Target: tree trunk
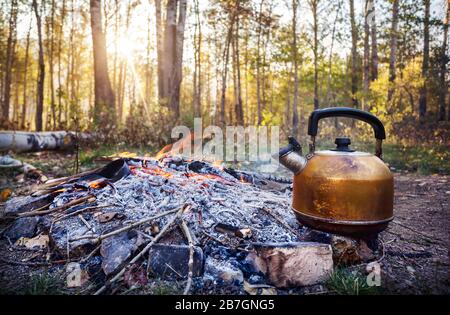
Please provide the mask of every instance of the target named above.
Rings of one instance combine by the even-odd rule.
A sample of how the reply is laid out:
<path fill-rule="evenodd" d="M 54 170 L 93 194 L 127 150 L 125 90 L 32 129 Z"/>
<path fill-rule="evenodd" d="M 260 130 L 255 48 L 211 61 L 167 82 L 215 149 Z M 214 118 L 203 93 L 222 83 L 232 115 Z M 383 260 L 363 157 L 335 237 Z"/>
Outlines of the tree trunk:
<path fill-rule="evenodd" d="M 363 76 L 363 86 L 364 96 L 362 106 L 363 111 L 366 105 L 366 100 L 368 96 L 370 81 L 369 72 L 370 74 L 370 49 L 369 40 L 370 32 L 369 17 L 370 11 L 373 5 L 372 0 L 365 0 L 364 23 L 364 53 Z"/>
<path fill-rule="evenodd" d="M 390 37 L 390 47 L 389 70 L 389 86 L 388 90 L 387 101 L 388 111 L 391 111 L 393 107 L 393 104 L 391 104 L 392 98 L 395 91 L 396 68 L 397 48 L 398 36 L 397 32 L 398 24 L 399 0 L 394 0 L 393 4 L 392 13 L 392 23 Z"/>
<path fill-rule="evenodd" d="M 291 104 L 291 93 L 292 73 L 292 67 L 291 67 L 288 72 L 288 75 L 286 79 L 287 83 L 286 99 L 285 114 L 285 120 L 284 124 L 286 128 L 290 128 L 289 123 L 290 125 L 290 114 L 291 108 L 290 110 Z M 287 65 L 286 68 L 288 68 Z"/>
<path fill-rule="evenodd" d="M 55 26 L 54 28 L 55 22 L 55 0 L 51 0 L 51 12 L 50 23 L 47 27 L 48 34 L 47 35 L 47 40 L 49 41 L 48 58 L 49 68 L 49 72 L 50 78 L 49 76 L 50 99 L 50 105 L 53 123 L 53 130 L 57 129 L 56 128 L 56 106 L 55 102 L 54 83 L 54 32 Z"/>
<path fill-rule="evenodd" d="M 327 84 L 326 103 L 328 107 L 330 107 L 331 101 L 331 92 L 332 70 L 332 61 L 334 45 L 335 40 L 336 28 L 340 11 L 341 10 L 342 2 L 338 0 L 338 7 L 337 7 L 331 35 L 331 39 L 330 50 L 328 58 L 328 80 Z"/>
<path fill-rule="evenodd" d="M 423 54 L 422 73 L 422 77 L 424 82 L 419 92 L 419 117 L 421 120 L 425 118 L 427 110 L 427 83 L 428 79 L 429 59 L 429 34 L 430 12 L 430 0 L 424 0 L 425 17 L 424 22 L 424 37 Z"/>
<path fill-rule="evenodd" d="M 26 42 L 25 57 L 24 65 L 23 90 L 23 98 L 21 120 L 20 125 L 21 129 L 25 129 L 27 102 L 27 94 L 28 72 L 29 55 L 30 41 L 30 36 L 32 24 L 32 19 L 30 19 L 30 22 L 27 34 Z"/>
<path fill-rule="evenodd" d="M 371 80 L 373 81 L 378 79 L 378 54 L 377 35 L 376 14 L 375 4 L 375 0 L 371 0 L 372 2 L 372 6 L 371 15 L 372 19 L 371 30 L 371 61 L 372 59 L 371 66 Z"/>
<path fill-rule="evenodd" d="M 313 43 L 313 47 L 314 67 L 314 109 L 318 109 L 319 107 L 318 84 L 318 10 L 319 0 L 309 0 L 308 2 L 311 8 L 313 19 L 313 36 L 314 34 Z"/>
<path fill-rule="evenodd" d="M 225 104 L 226 98 L 227 80 L 228 72 L 229 54 L 231 42 L 232 40 L 233 32 L 237 10 L 234 8 L 230 14 L 230 18 L 226 41 L 223 53 L 223 59 L 222 82 L 220 108 L 220 124 L 225 127 L 226 123 Z"/>
<path fill-rule="evenodd" d="M 62 46 L 63 36 L 64 24 L 66 12 L 66 0 L 63 0 L 62 3 L 60 22 L 60 26 L 58 34 L 58 47 L 57 49 L 58 53 L 57 57 L 58 61 L 58 125 L 60 129 L 61 127 L 62 111 L 63 111 L 62 104 L 62 88 L 63 90 L 61 77 L 62 73 Z"/>
<path fill-rule="evenodd" d="M 75 134 L 72 132 L 61 131 L 51 132 L 24 132 L 16 131 L 12 132 L 4 131 L 0 131 L 0 152 L 14 151 L 15 152 L 32 152 L 44 150 L 48 150 L 69 149 L 74 147 L 75 141 Z M 79 134 L 79 137 L 83 139 L 87 139 L 91 137 L 87 134 Z"/>
<path fill-rule="evenodd" d="M 243 109 L 242 101 L 241 78 L 240 64 L 239 31 L 240 27 L 239 22 L 239 16 L 236 16 L 236 23 L 234 41 L 234 50 L 236 70 L 236 96 L 235 103 L 236 101 L 235 109 L 235 113 L 237 124 L 241 126 L 244 124 Z M 237 5 L 239 9 L 240 4 L 240 0 L 237 0 Z"/>
<path fill-rule="evenodd" d="M 237 86 L 236 91 L 237 91 L 236 114 L 236 119 L 239 126 L 242 126 L 244 123 L 244 111 L 242 105 L 242 100 L 241 77 L 241 62 L 239 50 L 239 17 L 236 17 L 236 24 L 235 45 L 236 67 L 237 79 L 236 77 L 237 82 Z"/>
<path fill-rule="evenodd" d="M 7 40 L 6 57 L 4 72 L 5 77 L 4 78 L 3 89 L 4 87 L 2 110 L 2 116 L 5 122 L 9 121 L 10 100 L 11 94 L 11 88 L 12 70 L 13 64 L 15 57 L 15 48 L 17 32 L 17 23 L 18 5 L 17 0 L 12 0 L 9 18 L 9 32 Z"/>
<path fill-rule="evenodd" d="M 156 33 L 157 55 L 157 65 L 158 87 L 158 94 L 159 100 L 163 99 L 164 95 L 163 82 L 163 47 L 162 38 L 163 34 L 162 29 L 161 4 L 161 0 L 155 0 L 155 15 Z"/>
<path fill-rule="evenodd" d="M 34 14 L 35 12 L 36 19 L 38 36 L 39 54 L 38 61 L 39 67 L 38 71 L 37 92 L 36 115 L 35 123 L 37 131 L 42 131 L 43 123 L 43 110 L 44 90 L 45 70 L 44 55 L 42 37 L 41 20 L 41 16 L 38 7 L 37 0 L 33 0 Z"/>
<path fill-rule="evenodd" d="M 292 58 L 294 65 L 294 86 L 293 107 L 293 117 L 292 124 L 293 136 L 298 136 L 299 128 L 298 102 L 298 74 L 297 41 L 297 16 L 298 0 L 292 0 L 292 8 L 293 12 L 292 25 L 292 35 L 293 37 L 291 51 L 292 49 Z"/>
<path fill-rule="evenodd" d="M 351 90 L 353 107 L 358 109 L 358 101 L 357 97 L 358 87 L 358 54 L 357 50 L 358 36 L 358 32 L 355 19 L 354 0 L 350 0 L 350 11 L 351 33 L 352 42 L 351 55 Z"/>
<path fill-rule="evenodd" d="M 257 47 L 257 51 L 256 74 L 257 96 L 257 116 L 258 120 L 257 123 L 259 126 L 262 122 L 262 116 L 261 93 L 261 60 L 260 62 L 261 56 L 260 50 L 261 45 L 262 27 L 262 10 L 264 2 L 264 0 L 261 0 L 259 10 L 258 24 Z"/>
<path fill-rule="evenodd" d="M 194 43 L 194 60 L 195 58 L 193 85 L 194 89 L 193 102 L 193 111 L 194 117 L 201 117 L 201 53 L 202 35 L 200 15 L 199 8 L 199 0 L 195 0 L 194 3 L 195 16 L 196 20 L 195 24 Z"/>
<path fill-rule="evenodd" d="M 186 17 L 187 4 L 187 0 L 178 0 L 178 21 L 176 27 L 175 49 L 173 77 L 170 82 L 171 83 L 170 88 L 171 92 L 170 97 L 170 107 L 175 119 L 178 119 L 180 115 L 180 93 L 182 78 L 182 66 L 184 46 L 184 36 Z"/>
<path fill-rule="evenodd" d="M 175 54 L 176 36 L 176 22 L 177 0 L 168 0 L 167 4 L 166 13 L 166 18 L 164 34 L 164 41 L 163 56 L 162 63 L 163 61 L 162 92 L 162 100 L 168 105 L 170 93 L 170 84 L 172 73 L 174 69 Z"/>
<path fill-rule="evenodd" d="M 448 87 L 446 83 L 447 64 L 448 60 L 447 53 L 448 31 L 450 14 L 450 3 L 447 2 L 446 16 L 444 20 L 443 31 L 443 39 L 441 57 L 440 82 L 441 81 L 440 85 L 439 104 L 439 120 L 446 120 L 446 98 Z"/>
<path fill-rule="evenodd" d="M 112 130 L 116 122 L 115 111 L 115 99 L 108 75 L 106 48 L 106 41 L 105 36 L 102 30 L 102 23 L 101 0 L 90 0 L 91 24 L 93 45 L 94 65 L 95 97 L 94 119 L 94 123 L 106 127 L 106 130 Z"/>

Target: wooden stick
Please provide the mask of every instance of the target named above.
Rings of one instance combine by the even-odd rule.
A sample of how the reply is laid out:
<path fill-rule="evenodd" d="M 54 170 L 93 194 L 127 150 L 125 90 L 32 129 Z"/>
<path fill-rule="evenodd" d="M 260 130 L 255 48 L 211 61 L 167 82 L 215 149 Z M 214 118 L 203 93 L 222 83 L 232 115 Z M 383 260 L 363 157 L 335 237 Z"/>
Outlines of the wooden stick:
<path fill-rule="evenodd" d="M 79 173 L 75 175 L 64 177 L 53 179 L 51 179 L 47 181 L 42 185 L 41 185 L 36 189 L 40 190 L 44 190 L 61 184 L 73 179 L 77 179 L 83 176 L 92 174 L 97 172 L 101 170 L 102 169 L 101 167 L 95 169 Z"/>
<path fill-rule="evenodd" d="M 191 206 L 184 205 L 169 221 L 150 243 L 147 244 L 144 249 L 140 252 L 122 269 L 114 277 L 98 290 L 93 295 L 98 295 L 105 291 L 108 285 L 120 279 L 126 270 L 128 265 L 132 265 L 144 255 L 165 233 L 174 222 L 182 215 L 184 211 Z"/>
<path fill-rule="evenodd" d="M 431 240 L 439 241 L 440 242 L 445 243 L 442 239 L 429 235 L 414 229 L 408 226 L 403 224 L 400 222 L 396 220 L 393 220 L 392 223 L 396 224 L 402 227 L 420 235 Z"/>
<path fill-rule="evenodd" d="M 87 222 L 81 214 L 78 214 L 78 217 L 87 228 L 94 233 L 95 233 L 95 229 Z"/>
<path fill-rule="evenodd" d="M 143 224 L 154 220 L 172 213 L 178 212 L 179 208 L 177 208 L 159 214 L 152 217 L 146 218 L 133 223 L 109 233 L 98 236 L 90 235 L 82 236 L 75 239 L 70 240 L 73 241 L 77 241 L 83 239 L 95 238 L 94 242 L 99 242 L 105 239 L 131 229 L 138 226 Z"/>
<path fill-rule="evenodd" d="M 192 284 L 193 273 L 193 269 L 194 257 L 193 259 L 194 253 L 194 242 L 192 236 L 192 234 L 188 226 L 184 220 L 182 220 L 181 225 L 182 230 L 184 234 L 188 241 L 189 246 L 189 250 L 188 273 L 188 278 L 187 283 L 185 289 L 183 293 L 184 295 L 188 295 Z"/>
<path fill-rule="evenodd" d="M 92 198 L 96 198 L 92 195 L 88 195 L 71 201 L 65 204 L 55 208 L 43 211 L 34 211 L 26 212 L 18 214 L 19 217 L 27 217 L 52 213 L 55 212 L 67 209 L 75 205 L 77 205 L 86 201 L 87 201 Z"/>
<path fill-rule="evenodd" d="M 96 252 L 101 248 L 101 245 L 98 245 L 95 249 L 90 252 L 89 255 L 83 258 L 78 262 L 83 263 L 87 261 L 92 257 L 93 257 Z"/>
<path fill-rule="evenodd" d="M 83 212 L 93 210 L 110 207 L 112 205 L 97 205 L 99 206 L 94 206 L 88 207 L 81 209 L 69 214 L 61 216 L 53 220 L 53 224 L 54 223 L 67 218 L 78 214 Z"/>
<path fill-rule="evenodd" d="M 258 208 L 264 211 L 271 216 L 277 221 L 281 224 L 288 230 L 299 238 L 301 238 L 300 234 L 289 225 L 282 219 L 280 218 L 271 211 L 273 210 L 263 207 Z"/>
<path fill-rule="evenodd" d="M 65 260 L 49 262 L 23 262 L 10 260 L 8 259 L 0 258 L 0 262 L 7 264 L 24 266 L 35 267 L 40 267 L 51 266 L 54 264 L 59 264 L 64 263 L 67 261 Z"/>

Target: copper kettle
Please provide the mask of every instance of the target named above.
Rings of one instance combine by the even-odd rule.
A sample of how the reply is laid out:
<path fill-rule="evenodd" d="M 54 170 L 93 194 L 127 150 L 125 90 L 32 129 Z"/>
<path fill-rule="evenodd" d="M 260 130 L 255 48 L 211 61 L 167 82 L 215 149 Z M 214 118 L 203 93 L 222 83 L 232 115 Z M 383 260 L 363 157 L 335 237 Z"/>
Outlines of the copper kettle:
<path fill-rule="evenodd" d="M 370 113 L 352 108 L 339 107 L 321 109 L 313 111 L 309 118 L 308 133 L 311 137 L 311 142 L 309 146 L 309 154 L 302 156 L 301 146 L 294 138 L 290 137 L 288 146 L 279 151 L 279 161 L 294 173 L 292 209 L 300 223 L 318 230 L 344 235 L 361 236 L 375 234 L 385 229 L 393 217 L 393 177 L 389 169 L 381 158 L 382 154 L 382 140 L 386 138 L 384 126 L 379 119 Z M 349 147 L 351 143 L 349 138 L 339 138 L 335 140 L 336 148 L 331 150 L 315 151 L 315 138 L 317 134 L 319 120 L 330 117 L 347 117 L 364 121 L 372 126 L 376 140 L 375 156 L 369 153 L 354 151 Z"/>

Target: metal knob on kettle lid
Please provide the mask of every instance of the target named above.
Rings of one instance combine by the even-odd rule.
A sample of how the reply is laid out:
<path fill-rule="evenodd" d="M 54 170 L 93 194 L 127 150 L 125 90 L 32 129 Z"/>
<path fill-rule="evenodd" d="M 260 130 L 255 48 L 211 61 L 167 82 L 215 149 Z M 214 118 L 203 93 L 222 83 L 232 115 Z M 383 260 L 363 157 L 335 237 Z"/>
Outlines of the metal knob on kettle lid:
<path fill-rule="evenodd" d="M 289 140 L 289 146 L 280 150 L 279 161 L 294 173 L 292 208 L 297 218 L 301 223 L 316 229 L 328 232 L 347 235 L 365 235 L 378 233 L 387 227 L 388 223 L 393 219 L 393 177 L 388 168 L 381 159 L 381 151 L 382 140 L 386 138 L 384 126 L 379 119 L 370 113 L 350 108 L 328 108 L 313 111 L 309 118 L 308 133 L 311 137 L 310 151 L 307 159 L 301 155 L 301 150 L 295 145 L 298 141 Z M 372 126 L 376 140 L 376 150 L 375 155 L 365 152 L 360 152 L 353 150 L 349 147 L 351 143 L 350 138 L 339 138 L 335 140 L 336 148 L 322 151 L 315 151 L 315 140 L 318 130 L 318 124 L 321 119 L 329 117 L 348 117 L 364 121 Z"/>

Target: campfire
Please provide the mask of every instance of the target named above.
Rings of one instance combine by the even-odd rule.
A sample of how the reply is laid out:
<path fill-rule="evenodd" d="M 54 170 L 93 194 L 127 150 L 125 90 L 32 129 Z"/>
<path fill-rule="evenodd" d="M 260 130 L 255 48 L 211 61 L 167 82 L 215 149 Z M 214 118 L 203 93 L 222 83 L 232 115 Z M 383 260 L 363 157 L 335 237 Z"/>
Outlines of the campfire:
<path fill-rule="evenodd" d="M 104 167 L 69 177 L 48 181 L 30 196 L 14 198 L 7 202 L 2 217 L 15 219 L 5 235 L 18 245 L 33 247 L 34 241 L 44 238 L 40 246 L 49 248 L 45 263 L 67 263 L 69 275 L 75 275 L 69 286 L 81 286 L 88 281 L 96 282 L 96 294 L 104 293 L 119 285 L 144 285 L 156 278 L 172 280 L 186 280 L 185 293 L 194 292 L 208 281 L 216 285 L 237 285 L 245 292 L 253 294 L 260 288 L 287 288 L 322 283 L 333 270 L 333 253 L 329 234 L 319 233 L 299 225 L 290 207 L 292 185 L 289 180 L 226 167 L 222 163 L 191 159 L 171 154 L 170 148 L 154 157 L 139 157 L 126 153 L 115 157 Z M 90 271 L 93 265 L 102 270 L 100 279 Z"/>

